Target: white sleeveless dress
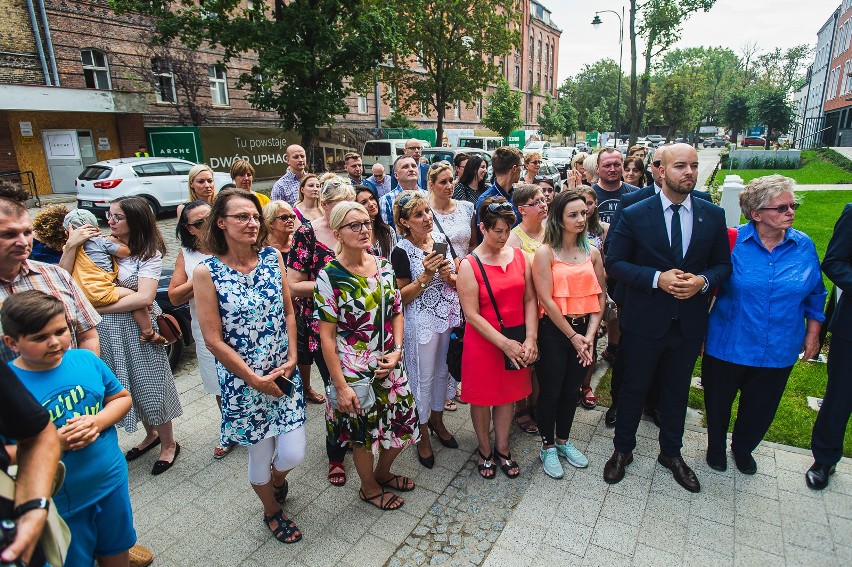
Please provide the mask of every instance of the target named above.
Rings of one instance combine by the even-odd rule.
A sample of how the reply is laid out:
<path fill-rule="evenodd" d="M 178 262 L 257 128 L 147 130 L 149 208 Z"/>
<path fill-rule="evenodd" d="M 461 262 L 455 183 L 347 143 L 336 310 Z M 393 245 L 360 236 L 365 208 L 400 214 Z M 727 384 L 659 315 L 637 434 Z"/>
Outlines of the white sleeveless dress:
<path fill-rule="evenodd" d="M 206 347 L 201 331 L 197 315 L 194 296 L 189 302 L 191 318 L 191 330 L 195 344 L 199 370 L 204 391 L 209 394 L 222 395 L 217 374 L 215 358 Z M 206 254 L 183 247 L 182 250 L 184 258 L 185 270 L 188 279 L 192 280 L 193 269 L 211 255 Z"/>

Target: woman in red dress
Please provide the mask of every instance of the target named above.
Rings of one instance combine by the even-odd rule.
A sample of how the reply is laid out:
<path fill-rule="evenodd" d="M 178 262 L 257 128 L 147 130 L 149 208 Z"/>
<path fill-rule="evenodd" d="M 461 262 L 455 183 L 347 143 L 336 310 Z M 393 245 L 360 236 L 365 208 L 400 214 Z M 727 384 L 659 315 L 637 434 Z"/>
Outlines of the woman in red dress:
<path fill-rule="evenodd" d="M 519 465 L 512 459 L 508 444 L 509 431 L 513 412 L 513 403 L 526 397 L 531 393 L 530 365 L 537 359 L 538 308 L 530 268 L 521 250 L 505 246 L 515 220 L 511 204 L 499 197 L 486 199 L 479 209 L 480 227 L 484 241 L 460 263 L 457 286 L 462 308 L 467 320 L 462 358 L 462 400 L 471 404 L 471 414 L 479 445 L 479 474 L 486 479 L 494 478 L 497 465 L 510 479 L 519 475 Z M 504 327 L 526 326 L 523 342 L 510 339 L 503 335 L 483 273 L 491 287 Z M 492 454 L 489 432 L 492 419 L 495 433 L 495 446 Z M 518 369 L 506 370 L 507 357 Z"/>

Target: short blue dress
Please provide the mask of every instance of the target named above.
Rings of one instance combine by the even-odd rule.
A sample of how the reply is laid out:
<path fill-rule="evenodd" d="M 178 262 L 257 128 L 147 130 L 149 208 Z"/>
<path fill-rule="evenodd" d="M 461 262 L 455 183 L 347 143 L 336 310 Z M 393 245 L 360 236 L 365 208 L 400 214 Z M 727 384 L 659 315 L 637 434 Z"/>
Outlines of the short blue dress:
<path fill-rule="evenodd" d="M 229 267 L 214 256 L 203 261 L 210 271 L 217 292 L 224 339 L 258 375 L 264 375 L 273 369 L 284 364 L 287 358 L 288 340 L 283 302 L 282 275 L 276 250 L 266 246 L 260 251 L 257 267 L 246 275 Z M 291 431 L 305 424 L 306 414 L 302 383 L 297 369 L 291 377 L 295 384 L 292 396 L 276 397 L 259 392 L 234 375 L 217 360 L 216 364 L 222 397 L 221 445 L 252 445 L 266 438 Z"/>

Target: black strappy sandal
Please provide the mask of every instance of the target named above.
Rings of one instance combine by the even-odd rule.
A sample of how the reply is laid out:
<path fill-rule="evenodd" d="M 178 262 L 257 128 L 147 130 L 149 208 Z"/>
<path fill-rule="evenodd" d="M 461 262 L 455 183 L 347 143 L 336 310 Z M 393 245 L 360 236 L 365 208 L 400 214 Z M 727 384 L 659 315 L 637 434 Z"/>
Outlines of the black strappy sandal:
<path fill-rule="evenodd" d="M 478 455 L 485 461 L 481 464 L 477 464 L 477 468 L 480 476 L 485 479 L 490 480 L 496 478 L 496 465 L 493 461 L 493 452 L 487 456 L 483 455 L 481 451 L 477 449 Z M 490 471 L 491 473 L 489 477 L 482 473 L 484 473 Z"/>
<path fill-rule="evenodd" d="M 363 490 L 359 490 L 359 496 L 361 500 L 370 504 L 384 511 L 395 510 L 400 508 L 404 503 L 403 499 L 395 494 L 386 491 L 382 488 L 381 492 L 371 497 L 366 496 Z M 385 502 L 384 499 L 385 494 L 391 494 L 392 498 Z"/>
<path fill-rule="evenodd" d="M 520 469 L 518 463 L 511 459 L 511 453 L 508 455 L 504 455 L 495 449 L 494 454 L 500 461 L 500 468 L 505 475 L 510 479 L 515 478 L 520 475 Z M 513 474 L 509 473 L 513 468 L 518 470 Z"/>
<path fill-rule="evenodd" d="M 273 481 L 273 491 L 274 497 L 276 501 L 279 505 L 284 506 L 285 501 L 287 497 L 289 489 L 289 485 L 287 480 L 285 479 L 283 484 L 279 486 L 276 486 Z"/>
<path fill-rule="evenodd" d="M 269 529 L 271 530 L 274 537 L 281 543 L 290 544 L 298 542 L 302 539 L 302 535 L 299 529 L 291 519 L 285 519 L 280 511 L 270 516 L 264 516 L 264 521 Z M 270 526 L 273 521 L 277 521 L 277 527 L 274 529 Z M 288 539 L 297 534 L 296 539 Z"/>

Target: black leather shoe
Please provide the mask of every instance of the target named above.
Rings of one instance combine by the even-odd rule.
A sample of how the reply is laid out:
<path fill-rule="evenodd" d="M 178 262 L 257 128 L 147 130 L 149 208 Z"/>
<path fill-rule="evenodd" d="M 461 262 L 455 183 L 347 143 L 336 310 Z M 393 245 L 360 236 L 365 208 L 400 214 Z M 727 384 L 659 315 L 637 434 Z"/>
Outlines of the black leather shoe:
<path fill-rule="evenodd" d="M 432 434 L 435 435 L 440 443 L 444 446 L 450 448 L 458 448 L 459 446 L 457 441 L 454 436 L 450 435 L 449 439 L 443 439 L 431 423 L 432 422 L 426 422 L 431 435 Z"/>
<path fill-rule="evenodd" d="M 159 475 L 165 472 L 170 469 L 173 465 L 177 458 L 180 453 L 180 445 L 176 443 L 174 455 L 171 461 L 157 460 L 154 464 L 151 473 L 153 475 Z"/>
<path fill-rule="evenodd" d="M 748 475 L 754 475 L 757 471 L 757 463 L 751 454 L 747 454 L 741 455 L 734 453 L 734 459 L 737 469 L 742 473 Z"/>
<path fill-rule="evenodd" d="M 418 459 L 421 464 L 428 469 L 433 469 L 435 462 L 434 454 L 427 457 L 420 456 L 418 452 Z"/>
<path fill-rule="evenodd" d="M 806 473 L 806 483 L 809 488 L 816 490 L 821 490 L 827 487 L 829 483 L 829 478 L 835 471 L 835 466 L 822 464 L 818 462 L 815 462 Z"/>
<path fill-rule="evenodd" d="M 614 427 L 616 423 L 617 415 L 617 407 L 613 405 L 613 406 L 609 408 L 605 414 L 605 419 L 604 419 L 606 427 Z"/>
<path fill-rule="evenodd" d="M 698 493 L 700 490 L 700 484 L 693 470 L 684 462 L 683 458 L 679 456 L 675 457 L 669 457 L 660 453 L 657 460 L 662 465 L 672 471 L 673 476 L 677 483 L 687 490 L 693 493 Z"/>
<path fill-rule="evenodd" d="M 603 473 L 603 477 L 606 483 L 613 484 L 620 482 L 623 478 L 625 474 L 625 469 L 629 464 L 633 462 L 633 457 L 632 452 L 626 453 L 615 451 L 609 460 L 606 462 Z"/>
<path fill-rule="evenodd" d="M 714 450 L 708 449 L 706 455 L 706 462 L 714 470 L 722 472 L 726 471 L 727 467 L 727 460 L 725 451 Z"/>

